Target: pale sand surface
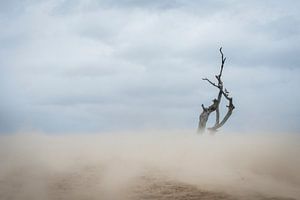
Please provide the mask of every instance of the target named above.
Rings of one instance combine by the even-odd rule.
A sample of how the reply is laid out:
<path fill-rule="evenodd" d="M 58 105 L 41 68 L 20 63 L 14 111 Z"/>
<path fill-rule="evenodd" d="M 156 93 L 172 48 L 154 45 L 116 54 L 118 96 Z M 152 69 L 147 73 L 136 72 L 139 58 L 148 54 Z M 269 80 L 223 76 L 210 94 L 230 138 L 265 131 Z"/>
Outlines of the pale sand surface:
<path fill-rule="evenodd" d="M 120 133 L 108 134 L 84 134 L 57 136 L 52 136 L 40 133 L 31 133 L 0 136 L 0 200 L 50 200 L 54 199 L 67 200 L 92 200 L 96 199 L 113 200 L 133 200 L 137 199 L 158 200 L 219 200 L 240 199 L 275 200 L 300 199 L 300 136 L 289 134 L 232 134 L 226 133 L 213 136 L 200 136 L 188 131 L 168 132 L 159 132 Z"/>

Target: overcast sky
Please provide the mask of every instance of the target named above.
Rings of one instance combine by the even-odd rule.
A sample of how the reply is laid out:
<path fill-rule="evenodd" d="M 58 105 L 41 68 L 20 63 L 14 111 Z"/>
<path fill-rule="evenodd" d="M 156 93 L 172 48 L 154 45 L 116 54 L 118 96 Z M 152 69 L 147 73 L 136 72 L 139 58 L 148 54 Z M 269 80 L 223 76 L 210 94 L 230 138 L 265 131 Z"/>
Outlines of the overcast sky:
<path fill-rule="evenodd" d="M 219 70 L 220 60 L 219 47 L 223 45 L 223 52 L 227 58 L 223 76 L 225 86 L 233 97 L 236 109 L 223 129 L 235 131 L 246 131 L 252 129 L 266 131 L 300 131 L 300 96 L 299 92 L 300 80 L 300 1 L 296 0 L 275 1 L 271 0 L 252 0 L 246 1 L 224 0 L 122 0 L 51 0 L 47 1 L 29 0 L 0 0 L 0 127 L 2 133 L 32 130 L 52 133 L 75 132 L 98 132 L 143 129 L 196 129 L 202 102 L 208 106 L 217 93 L 216 89 L 200 79 L 206 77 L 213 79 Z"/>

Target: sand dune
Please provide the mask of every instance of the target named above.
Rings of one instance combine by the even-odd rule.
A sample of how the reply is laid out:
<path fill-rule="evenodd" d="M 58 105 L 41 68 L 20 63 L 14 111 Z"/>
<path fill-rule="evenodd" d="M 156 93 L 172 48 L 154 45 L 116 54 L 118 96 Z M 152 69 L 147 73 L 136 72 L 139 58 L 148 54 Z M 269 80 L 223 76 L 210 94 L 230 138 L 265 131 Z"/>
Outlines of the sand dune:
<path fill-rule="evenodd" d="M 117 200 L 153 199 L 164 200 L 188 200 L 205 199 L 209 200 L 246 199 L 264 199 L 268 200 L 283 199 L 300 199 L 300 137 L 292 134 L 236 134 L 224 133 L 213 136 L 201 136 L 189 131 L 167 132 L 156 132 L 125 133 L 103 134 L 79 134 L 54 136 L 40 133 L 27 133 L 0 136 L 0 199 L 45 200 L 59 199 L 64 200 L 90 200 L 98 199 Z"/>

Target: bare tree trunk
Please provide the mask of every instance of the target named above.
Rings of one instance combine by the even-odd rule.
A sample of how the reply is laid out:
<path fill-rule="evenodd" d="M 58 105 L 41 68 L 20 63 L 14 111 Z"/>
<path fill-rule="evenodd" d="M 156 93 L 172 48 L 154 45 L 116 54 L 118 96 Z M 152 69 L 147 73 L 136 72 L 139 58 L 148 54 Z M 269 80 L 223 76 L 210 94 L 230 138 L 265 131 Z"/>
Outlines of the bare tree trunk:
<path fill-rule="evenodd" d="M 202 108 L 203 110 L 201 114 L 200 113 L 199 121 L 198 130 L 201 134 L 202 133 L 205 131 L 206 125 L 207 122 L 210 114 L 218 109 L 218 102 L 215 98 L 213 101 L 213 104 L 207 108 L 206 109 L 202 103 Z"/>
<path fill-rule="evenodd" d="M 222 50 L 222 46 L 219 50 L 221 54 L 221 57 L 222 61 L 219 74 L 214 77 L 217 79 L 218 83 L 216 84 L 208 79 L 207 78 L 203 78 L 203 80 L 208 81 L 208 82 L 219 90 L 217 99 L 213 99 L 213 104 L 207 108 L 202 104 L 202 112 L 200 115 L 199 120 L 198 131 L 199 133 L 203 133 L 205 131 L 207 122 L 210 114 L 213 112 L 216 112 L 216 118 L 214 126 L 213 126 L 207 129 L 211 131 L 215 132 L 227 122 L 232 113 L 234 108 L 235 108 L 232 102 L 232 98 L 230 96 L 229 98 L 229 93 L 225 87 L 225 92 L 223 89 L 223 83 L 221 79 L 223 70 L 224 64 L 226 60 L 226 56 L 225 59 Z M 229 103 L 227 107 L 228 109 L 226 114 L 220 123 L 220 114 L 219 107 L 222 97 L 223 95 L 227 101 L 228 100 Z"/>

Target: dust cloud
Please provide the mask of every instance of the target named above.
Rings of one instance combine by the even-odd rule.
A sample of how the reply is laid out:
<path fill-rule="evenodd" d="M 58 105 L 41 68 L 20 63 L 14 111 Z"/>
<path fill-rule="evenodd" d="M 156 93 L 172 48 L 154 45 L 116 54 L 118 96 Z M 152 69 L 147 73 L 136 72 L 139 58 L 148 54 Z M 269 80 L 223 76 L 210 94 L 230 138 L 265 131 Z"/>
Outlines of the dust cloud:
<path fill-rule="evenodd" d="M 258 133 L 246 134 L 220 133 L 213 136 L 207 135 L 198 135 L 192 131 L 143 131 L 145 132 L 102 134 L 82 134 L 52 135 L 41 133 L 23 133 L 0 136 L 0 199 L 21 200 L 46 200 L 59 199 L 64 200 L 91 199 L 115 200 L 154 199 L 174 200 L 206 199 L 300 199 L 300 136 L 293 134 Z"/>

